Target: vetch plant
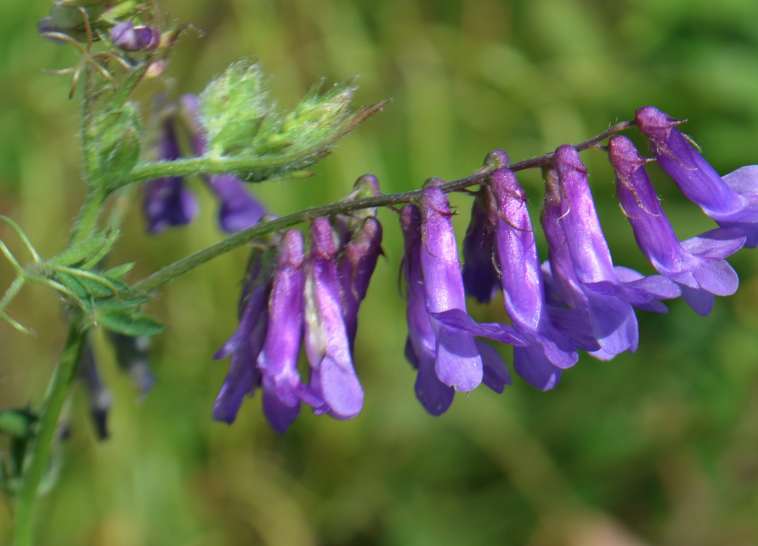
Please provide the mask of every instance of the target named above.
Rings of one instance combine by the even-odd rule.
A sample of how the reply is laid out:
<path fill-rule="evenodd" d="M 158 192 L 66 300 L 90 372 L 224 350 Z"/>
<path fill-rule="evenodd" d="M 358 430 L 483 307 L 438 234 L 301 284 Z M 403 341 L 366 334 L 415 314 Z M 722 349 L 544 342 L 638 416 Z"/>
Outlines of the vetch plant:
<path fill-rule="evenodd" d="M 94 328 L 106 329 L 120 366 L 132 376 L 143 397 L 155 382 L 149 366 L 149 339 L 165 328 L 142 311 L 162 286 L 214 258 L 243 245 L 251 247 L 237 311 L 239 326 L 214 356 L 229 359 L 229 371 L 209 414 L 217 421 L 233 423 L 245 399 L 260 390 L 264 414 L 274 430 L 284 434 L 304 407 L 342 421 L 359 416 L 369 384 L 361 383 L 355 352 L 358 312 L 382 253 L 383 227 L 376 213 L 383 206 L 397 213 L 405 244 L 401 272 L 407 304 L 408 337 L 404 356 L 417 371 L 415 394 L 430 415 L 442 415 L 452 404 L 455 391 L 468 392 L 483 384 L 500 394 L 513 382 L 507 365 L 495 346 L 513 345 L 513 370 L 530 385 L 541 390 L 553 389 L 584 351 L 604 361 L 639 346 L 637 310 L 666 313 L 664 301 L 682 297 L 699 315 L 709 314 L 717 296 L 729 296 L 738 289 L 737 275 L 725 259 L 742 248 L 757 246 L 758 166 L 747 166 L 721 178 L 677 127 L 682 122 L 650 106 L 587 141 L 514 164 L 503 150 L 491 151 L 474 174 L 451 182 L 429 177 L 418 190 L 384 195 L 375 176 L 364 174 L 343 200 L 279 217 L 251 194 L 250 185 L 277 179 L 310 177 L 309 167 L 331 153 L 339 140 L 388 103 L 354 109 L 352 80 L 327 88 L 317 83 L 292 111 L 280 112 L 268 95 L 267 78 L 258 63 L 236 61 L 199 95 L 155 96 L 146 114 L 132 94 L 144 79 L 160 78 L 183 27 L 164 28 L 154 4 L 59 0 L 39 23 L 40 35 L 55 44 L 74 47 L 81 56 L 75 67 L 49 72 L 72 77 L 71 94 L 80 93 L 82 161 L 87 196 L 63 253 L 42 258 L 17 222 L 0 216 L 19 236 L 31 258 L 24 264 L 0 241 L 0 248 L 17 275 L 0 301 L 0 316 L 19 331 L 30 332 L 4 311 L 26 283 L 42 284 L 57 292 L 66 308 L 69 333 L 41 408 L 7 408 L 0 411 L 0 432 L 11 439 L 0 461 L 0 483 L 14 505 L 16 546 L 31 546 L 36 498 L 55 484 L 61 411 L 76 380 L 86 385 L 91 416 L 99 438 L 107 438 L 111 394 L 103 383 L 88 336 Z M 219 201 L 219 225 L 229 236 L 131 284 L 125 280 L 133 264 L 110 264 L 109 255 L 119 240 L 123 208 L 107 206 L 112 198 L 133 199 L 132 187 L 143 185 L 143 211 L 150 234 L 190 223 L 199 209 L 183 177 L 200 174 Z M 607 152 L 615 173 L 616 195 L 642 253 L 660 274 L 647 276 L 613 262 L 595 207 L 580 152 L 592 149 Z M 689 198 L 719 226 L 683 242 L 677 238 L 644 167 L 656 160 Z M 525 190 L 520 186 L 516 172 L 541 168 L 546 188 L 540 217 L 548 244 L 547 260 L 539 256 Z M 448 193 L 473 194 L 471 221 L 463 243 L 463 265 L 459 259 Z M 467 312 L 466 296 L 487 304 L 501 289 L 510 324 L 476 322 Z M 655 159 L 646 159 L 621 132 L 635 127 L 649 140 Z M 307 374 L 297 368 L 301 349 L 308 356 Z"/>

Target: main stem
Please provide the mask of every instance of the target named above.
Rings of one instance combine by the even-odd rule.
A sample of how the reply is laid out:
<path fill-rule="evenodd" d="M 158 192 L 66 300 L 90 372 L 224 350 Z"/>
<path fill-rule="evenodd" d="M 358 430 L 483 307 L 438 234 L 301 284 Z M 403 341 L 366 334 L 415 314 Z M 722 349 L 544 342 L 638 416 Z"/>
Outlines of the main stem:
<path fill-rule="evenodd" d="M 52 443 L 58 427 L 59 417 L 76 374 L 87 334 L 75 318 L 71 324 L 68 338 L 53 375 L 41 412 L 33 447 L 25 465 L 23 485 L 15 505 L 14 546 L 32 546 L 35 508 L 39 484 L 46 468 Z"/>

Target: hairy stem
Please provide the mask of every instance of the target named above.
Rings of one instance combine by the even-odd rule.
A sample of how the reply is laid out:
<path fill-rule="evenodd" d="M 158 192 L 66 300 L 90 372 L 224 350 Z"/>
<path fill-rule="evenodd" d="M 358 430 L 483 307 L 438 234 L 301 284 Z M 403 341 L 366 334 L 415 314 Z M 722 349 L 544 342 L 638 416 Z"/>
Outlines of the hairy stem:
<path fill-rule="evenodd" d="M 218 256 L 265 235 L 322 216 L 329 216 L 348 213 L 357 210 L 385 206 L 392 206 L 418 200 L 421 196 L 423 189 L 349 201 L 344 201 L 311 208 L 280 218 L 260 223 L 252 227 L 234 234 L 221 241 L 196 252 L 163 268 L 135 285 L 135 289 L 145 292 L 153 290 L 181 275 Z M 488 176 L 488 172 L 481 172 L 446 184 L 440 187 L 446 193 L 462 190 L 481 183 Z M 576 146 L 580 151 L 595 147 L 604 139 L 632 126 L 634 122 L 620 122 L 599 135 Z M 545 155 L 511 164 L 509 168 L 514 171 L 540 167 L 551 162 L 555 153 L 551 152 Z M 154 167 L 171 165 L 176 162 L 161 164 L 154 164 Z"/>
<path fill-rule="evenodd" d="M 52 443 L 57 430 L 60 414 L 77 371 L 86 336 L 85 326 L 76 318 L 71 323 L 68 338 L 53 375 L 41 412 L 33 445 L 26 461 L 21 489 L 15 505 L 14 546 L 33 546 L 34 511 L 39 485 L 47 465 Z"/>

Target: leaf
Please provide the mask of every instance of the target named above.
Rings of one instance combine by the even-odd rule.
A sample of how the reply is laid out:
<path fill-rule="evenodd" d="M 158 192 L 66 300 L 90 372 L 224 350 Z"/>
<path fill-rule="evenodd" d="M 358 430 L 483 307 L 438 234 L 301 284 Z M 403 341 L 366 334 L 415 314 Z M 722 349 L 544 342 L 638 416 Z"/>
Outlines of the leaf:
<path fill-rule="evenodd" d="M 134 296 L 120 297 L 117 296 L 105 299 L 97 299 L 95 302 L 96 308 L 107 310 L 125 310 L 139 306 L 149 301 L 151 298 L 144 296 Z"/>
<path fill-rule="evenodd" d="M 90 259 L 97 254 L 108 243 L 109 234 L 106 230 L 98 233 L 87 239 L 73 246 L 47 261 L 48 264 L 56 266 L 72 266 Z"/>
<path fill-rule="evenodd" d="M 85 262 L 80 268 L 88 270 L 96 267 L 108 254 L 120 236 L 120 229 L 113 229 L 108 235 L 105 243 L 100 250 Z"/>
<path fill-rule="evenodd" d="M 134 262 L 130 262 L 115 267 L 103 272 L 103 276 L 104 276 L 112 280 L 115 279 L 120 279 L 128 273 L 133 268 L 135 264 Z"/>
<path fill-rule="evenodd" d="M 152 318 L 144 315 L 132 315 L 126 312 L 99 310 L 96 316 L 99 324 L 109 330 L 131 336 L 153 336 L 163 331 L 165 327 Z"/>

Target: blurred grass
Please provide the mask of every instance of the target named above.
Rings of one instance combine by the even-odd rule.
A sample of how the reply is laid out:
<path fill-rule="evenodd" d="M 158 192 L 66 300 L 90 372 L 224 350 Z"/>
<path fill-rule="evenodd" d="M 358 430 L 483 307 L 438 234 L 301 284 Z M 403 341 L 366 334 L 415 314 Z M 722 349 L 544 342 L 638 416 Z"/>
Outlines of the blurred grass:
<path fill-rule="evenodd" d="M 482 389 L 458 398 L 443 418 L 429 418 L 413 397 L 414 374 L 401 355 L 406 331 L 396 281 L 402 246 L 394 215 L 384 211 L 387 260 L 380 262 L 360 316 L 356 361 L 367 394 L 365 411 L 350 423 L 315 417 L 306 410 L 284 438 L 271 433 L 261 416 L 259 398 L 247 401 L 232 428 L 210 421 L 210 407 L 227 367 L 210 356 L 235 328 L 235 306 L 245 251 L 224 256 L 168 286 L 151 310 L 171 328 L 157 339 L 153 355 L 158 384 L 145 402 L 137 405 L 130 380 L 116 371 L 108 346 L 98 337 L 96 351 L 114 396 L 110 441 L 97 443 L 87 420 L 83 391 L 78 388 L 70 410 L 72 437 L 67 443 L 60 484 L 40 504 L 40 544 L 93 546 L 388 545 L 752 545 L 758 540 L 758 254 L 744 250 L 732 260 L 743 281 L 737 296 L 719 299 L 711 316 L 701 319 L 678 301 L 664 317 L 640 313 L 640 351 L 605 364 L 583 356 L 552 393 L 538 393 L 519 380 L 500 397 Z M 242 56 L 257 57 L 272 76 L 273 95 L 289 107 L 322 75 L 334 82 L 361 73 L 358 102 L 372 104 L 390 96 L 395 101 L 348 138 L 317 168 L 321 176 L 304 181 L 261 184 L 254 189 L 278 215 L 341 198 L 364 171 L 376 173 L 385 192 L 417 188 L 428 175 L 454 179 L 476 170 L 488 150 L 503 147 L 517 161 L 593 135 L 647 103 L 690 121 L 685 127 L 720 173 L 758 161 L 758 4 L 749 0 L 504 1 L 354 0 L 164 0 L 170 16 L 202 27 L 204 38 L 188 32 L 177 47 L 170 66 L 175 92 L 198 91 L 230 62 Z M 39 40 L 35 28 L 50 2 L 7 0 L 0 4 L 0 210 L 20 222 L 44 256 L 60 250 L 82 198 L 75 103 L 66 99 L 69 82 L 40 73 L 73 63 L 74 51 Z M 0 325 L 0 407 L 39 403 L 64 334 L 58 303 L 50 293 L 26 288 L 9 311 L 40 334 L 32 339 Z M 202 217 L 188 228 L 148 238 L 137 205 L 129 216 L 115 261 L 139 260 L 132 280 L 221 237 L 215 223 L 215 205 L 198 180 L 191 183 L 204 204 Z M 649 271 L 613 198 L 612 173 L 601 153 L 585 152 L 596 200 L 617 263 Z M 652 168 L 666 211 L 683 239 L 713 226 L 676 192 L 675 186 Z M 538 172 L 520 176 L 536 208 L 542 194 Z M 501 305 L 470 308 L 479 319 L 504 320 Z M 465 231 L 470 199 L 456 195 L 458 233 Z M 0 505 L 0 541 L 7 540 L 10 511 Z M 0 231 L 16 253 L 21 248 L 8 228 Z M 2 265 L 0 285 L 9 285 L 12 270 Z"/>

